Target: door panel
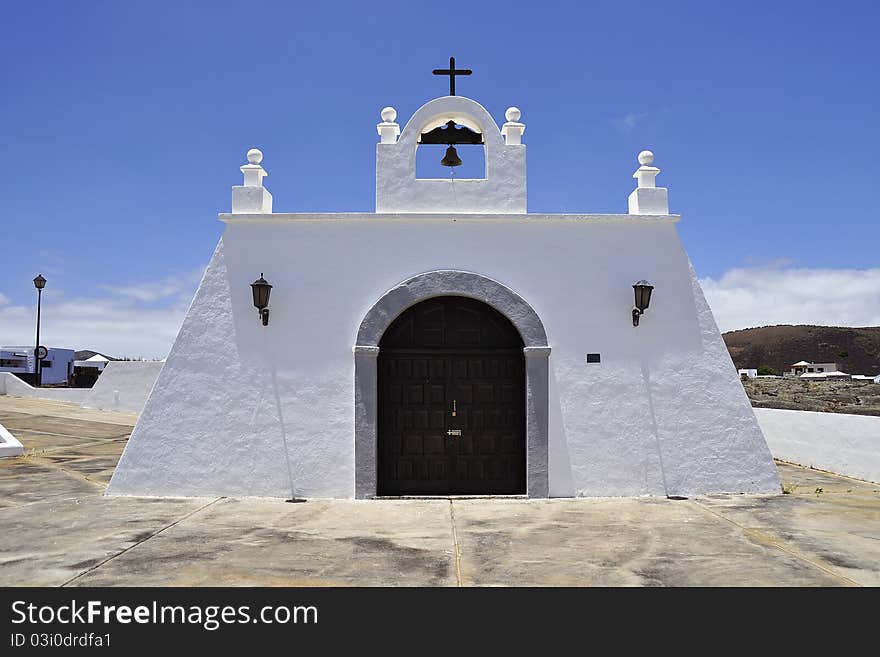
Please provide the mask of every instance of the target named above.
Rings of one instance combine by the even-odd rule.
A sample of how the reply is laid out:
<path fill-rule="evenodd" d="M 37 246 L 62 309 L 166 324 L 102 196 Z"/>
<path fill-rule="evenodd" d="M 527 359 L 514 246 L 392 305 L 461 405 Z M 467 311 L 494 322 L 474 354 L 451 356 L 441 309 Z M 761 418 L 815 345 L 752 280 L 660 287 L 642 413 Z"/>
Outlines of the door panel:
<path fill-rule="evenodd" d="M 525 492 L 525 400 L 523 358 L 521 353 L 513 352 L 506 356 L 497 355 L 478 357 L 470 355 L 466 360 L 453 356 L 453 372 L 467 371 L 467 378 L 453 377 L 450 382 L 450 393 L 458 409 L 457 416 L 449 419 L 463 432 L 461 438 L 456 439 L 453 446 L 454 475 L 450 487 L 453 494 L 516 494 Z M 454 365 L 456 361 L 467 362 L 467 367 Z"/>

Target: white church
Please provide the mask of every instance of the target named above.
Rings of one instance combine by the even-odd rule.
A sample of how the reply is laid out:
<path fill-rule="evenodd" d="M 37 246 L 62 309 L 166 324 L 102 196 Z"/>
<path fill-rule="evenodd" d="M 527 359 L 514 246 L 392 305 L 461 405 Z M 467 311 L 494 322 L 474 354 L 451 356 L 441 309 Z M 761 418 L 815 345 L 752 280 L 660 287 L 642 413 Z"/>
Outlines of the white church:
<path fill-rule="evenodd" d="M 640 152 L 627 214 L 533 214 L 527 212 L 525 127 L 519 108 L 508 108 L 502 128 L 478 102 L 458 95 L 452 94 L 426 102 L 401 128 L 394 109 L 386 106 L 377 127 L 375 213 L 274 213 L 260 150 L 248 151 L 243 185 L 232 188 L 232 212 L 218 215 L 225 228 L 178 335 L 110 483 L 109 495 L 186 496 L 264 496 L 286 498 L 367 498 L 415 495 L 514 495 L 532 498 L 584 496 L 688 496 L 715 493 L 780 493 L 780 477 L 675 227 L 681 216 L 669 213 L 667 190 L 654 184 L 659 171 L 649 150 Z M 485 154 L 485 178 L 416 178 L 416 152 L 426 144 L 446 145 L 445 166 L 460 163 L 456 145 L 481 144 Z"/>

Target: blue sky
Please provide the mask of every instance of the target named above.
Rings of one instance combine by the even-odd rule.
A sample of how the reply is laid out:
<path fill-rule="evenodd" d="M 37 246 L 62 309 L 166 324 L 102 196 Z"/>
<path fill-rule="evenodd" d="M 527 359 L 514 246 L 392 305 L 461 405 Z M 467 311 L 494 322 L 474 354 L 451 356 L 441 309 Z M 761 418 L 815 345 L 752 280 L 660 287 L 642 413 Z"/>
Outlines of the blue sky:
<path fill-rule="evenodd" d="M 423 102 L 447 92 L 447 82 L 430 74 L 452 56 L 475 75 L 459 80 L 457 92 L 480 101 L 501 123 L 507 106 L 521 107 L 528 149 L 529 209 L 533 212 L 624 212 L 639 149 L 653 149 L 673 211 L 684 215 L 679 230 L 723 329 L 783 322 L 880 324 L 880 283 L 877 259 L 880 223 L 872 206 L 880 141 L 880 85 L 876 71 L 878 4 L 869 2 L 692 2 L 562 3 L 470 2 L 463 5 L 409 2 L 32 2 L 6 6 L 0 42 L 0 121 L 4 154 L 0 161 L 1 220 L 5 244 L 0 289 L 0 344 L 31 340 L 34 275 L 44 272 L 48 343 L 150 356 L 163 356 L 223 228 L 215 213 L 227 210 L 248 147 L 261 147 L 277 211 L 371 211 L 374 206 L 375 125 L 383 105 L 396 106 L 402 124 Z M 804 287 L 840 295 L 832 314 L 821 297 L 783 304 Z"/>

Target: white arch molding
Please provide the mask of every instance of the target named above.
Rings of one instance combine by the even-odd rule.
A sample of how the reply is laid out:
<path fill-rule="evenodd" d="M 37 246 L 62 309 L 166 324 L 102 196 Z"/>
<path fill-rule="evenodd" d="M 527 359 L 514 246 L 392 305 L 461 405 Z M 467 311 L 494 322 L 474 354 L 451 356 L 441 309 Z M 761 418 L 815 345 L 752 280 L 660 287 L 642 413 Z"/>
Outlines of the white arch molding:
<path fill-rule="evenodd" d="M 548 457 L 549 360 L 550 348 L 544 327 L 536 312 L 521 296 L 499 282 L 476 273 L 457 270 L 436 270 L 417 275 L 402 282 L 384 294 L 369 310 L 360 324 L 354 349 L 355 369 L 355 497 L 361 499 L 376 497 L 377 490 L 377 440 L 378 436 L 377 361 L 380 340 L 385 331 L 402 312 L 419 302 L 438 296 L 463 296 L 482 301 L 506 316 L 516 328 L 523 340 L 526 366 L 526 468 L 527 496 L 536 498 L 547 497 L 549 492 Z"/>

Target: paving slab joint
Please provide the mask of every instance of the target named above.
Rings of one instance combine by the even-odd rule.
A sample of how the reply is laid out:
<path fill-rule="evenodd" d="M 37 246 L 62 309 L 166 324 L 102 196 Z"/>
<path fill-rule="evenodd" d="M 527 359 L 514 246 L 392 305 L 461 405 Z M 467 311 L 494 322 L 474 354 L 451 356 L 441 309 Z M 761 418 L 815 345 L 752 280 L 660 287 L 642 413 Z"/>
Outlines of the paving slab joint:
<path fill-rule="evenodd" d="M 454 561 L 457 587 L 463 587 L 461 571 L 461 548 L 457 536 L 455 521 L 453 500 L 449 499 L 450 513 L 454 552 Z"/>
<path fill-rule="evenodd" d="M 845 576 L 838 573 L 819 562 L 809 558 L 798 550 L 790 547 L 782 543 L 778 537 L 768 534 L 768 540 L 767 544 L 794 558 L 822 571 L 831 576 L 842 581 L 846 586 L 855 587 L 861 587 L 861 584 Z M 738 528 L 748 540 L 753 541 L 755 530 L 746 527 L 695 500 L 694 502 L 697 507 L 710 514 Z"/>
<path fill-rule="evenodd" d="M 91 567 L 79 573 L 70 579 L 61 584 L 61 587 L 65 587 L 84 576 L 96 570 L 116 558 L 135 548 L 170 528 L 175 526 L 180 523 L 223 499 L 223 497 L 217 497 L 196 509 L 188 513 L 171 523 L 152 533 L 148 536 L 128 547 L 112 555 Z"/>

